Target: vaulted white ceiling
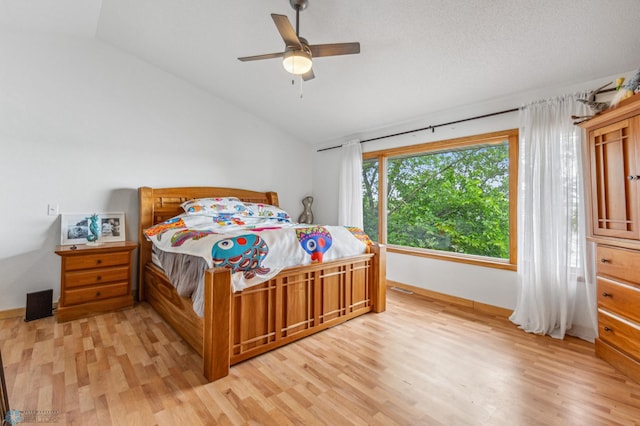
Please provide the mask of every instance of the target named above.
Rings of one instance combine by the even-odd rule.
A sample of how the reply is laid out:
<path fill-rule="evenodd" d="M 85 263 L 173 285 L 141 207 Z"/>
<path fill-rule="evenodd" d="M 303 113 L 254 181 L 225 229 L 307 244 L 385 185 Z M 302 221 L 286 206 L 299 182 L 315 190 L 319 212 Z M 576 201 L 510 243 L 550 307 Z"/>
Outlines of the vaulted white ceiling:
<path fill-rule="evenodd" d="M 95 30 L 95 36 L 196 85 L 284 129 L 305 142 L 317 143 L 344 138 L 366 131 L 425 116 L 430 113 L 538 89 L 573 84 L 640 68 L 640 0 L 629 0 L 309 0 L 309 7 L 300 14 L 300 34 L 314 44 L 360 41 L 361 54 L 314 59 L 315 80 L 302 83 L 284 71 L 279 59 L 242 63 L 236 57 L 282 51 L 284 46 L 269 13 L 286 14 L 295 26 L 295 13 L 287 0 L 30 0 L 1 0 L 0 15 L 10 2 L 12 16 L 0 18 L 3 24 L 19 18 L 29 25 L 68 27 L 81 34 Z"/>

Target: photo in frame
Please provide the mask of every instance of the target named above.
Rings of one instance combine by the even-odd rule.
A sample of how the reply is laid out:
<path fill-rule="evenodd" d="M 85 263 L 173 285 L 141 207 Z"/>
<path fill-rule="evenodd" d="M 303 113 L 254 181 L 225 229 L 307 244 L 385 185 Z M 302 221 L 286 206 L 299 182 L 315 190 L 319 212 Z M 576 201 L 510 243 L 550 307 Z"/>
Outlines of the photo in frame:
<path fill-rule="evenodd" d="M 61 245 L 82 244 L 88 243 L 87 237 L 89 233 L 89 229 L 88 229 L 90 213 L 79 213 L 75 214 L 61 214 Z"/>
<path fill-rule="evenodd" d="M 61 214 L 61 245 L 87 244 L 88 242 L 90 219 L 94 213 L 77 213 L 73 214 Z M 95 213 L 98 217 L 98 239 L 96 243 L 125 241 L 125 216 L 123 212 L 113 212 L 109 213 Z"/>
<path fill-rule="evenodd" d="M 99 213 L 100 235 L 97 242 L 120 242 L 125 241 L 125 216 L 123 212 L 117 212 L 115 213 Z"/>

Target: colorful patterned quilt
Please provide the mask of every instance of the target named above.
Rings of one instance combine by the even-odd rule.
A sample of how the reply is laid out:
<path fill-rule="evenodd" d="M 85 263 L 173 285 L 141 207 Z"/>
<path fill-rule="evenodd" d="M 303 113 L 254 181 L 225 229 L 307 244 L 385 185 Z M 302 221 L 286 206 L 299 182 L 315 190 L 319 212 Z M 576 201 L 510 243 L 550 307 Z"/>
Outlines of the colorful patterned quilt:
<path fill-rule="evenodd" d="M 202 258 L 209 268 L 222 267 L 231 269 L 233 290 L 239 291 L 267 280 L 278 274 L 283 268 L 315 262 L 324 262 L 365 253 L 372 240 L 359 228 L 336 226 L 327 226 L 291 223 L 289 215 L 275 207 L 234 201 L 229 204 L 228 199 L 226 208 L 210 209 L 199 206 L 185 206 L 185 213 L 144 230 L 146 237 L 162 252 L 185 254 Z"/>

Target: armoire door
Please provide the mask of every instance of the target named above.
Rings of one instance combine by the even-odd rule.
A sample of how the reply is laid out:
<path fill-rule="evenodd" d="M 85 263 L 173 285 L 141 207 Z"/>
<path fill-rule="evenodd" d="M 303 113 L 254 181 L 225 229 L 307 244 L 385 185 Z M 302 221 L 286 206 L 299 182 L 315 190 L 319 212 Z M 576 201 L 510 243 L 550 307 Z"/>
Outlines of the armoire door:
<path fill-rule="evenodd" d="M 590 149 L 592 180 L 592 192 L 593 234 L 597 236 L 604 236 L 631 239 L 640 239 L 640 232 L 638 212 L 638 185 L 640 185 L 639 154 L 637 131 L 640 117 L 633 117 L 592 131 L 590 135 Z"/>

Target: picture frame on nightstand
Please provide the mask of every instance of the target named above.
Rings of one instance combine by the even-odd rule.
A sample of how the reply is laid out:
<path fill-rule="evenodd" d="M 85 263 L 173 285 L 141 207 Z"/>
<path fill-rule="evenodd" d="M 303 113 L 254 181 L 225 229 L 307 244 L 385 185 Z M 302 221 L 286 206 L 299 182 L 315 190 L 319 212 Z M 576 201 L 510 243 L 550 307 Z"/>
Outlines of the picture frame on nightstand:
<path fill-rule="evenodd" d="M 98 213 L 100 228 L 100 234 L 98 242 L 120 242 L 125 241 L 125 216 L 123 212 L 117 212 L 115 213 Z"/>
<path fill-rule="evenodd" d="M 89 234 L 89 219 L 94 213 L 74 213 L 70 214 L 61 214 L 61 245 L 70 245 L 85 244 L 88 242 L 87 237 Z M 96 213 L 98 217 L 99 233 L 97 244 L 108 242 L 122 242 L 126 240 L 125 223 L 125 216 L 124 212 L 109 212 L 105 213 Z"/>

